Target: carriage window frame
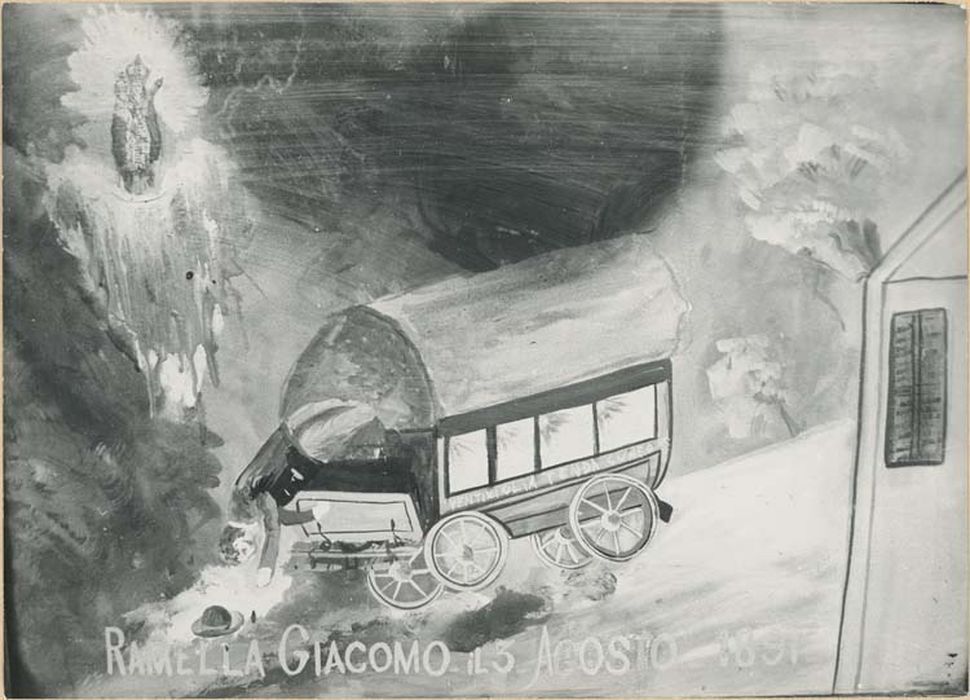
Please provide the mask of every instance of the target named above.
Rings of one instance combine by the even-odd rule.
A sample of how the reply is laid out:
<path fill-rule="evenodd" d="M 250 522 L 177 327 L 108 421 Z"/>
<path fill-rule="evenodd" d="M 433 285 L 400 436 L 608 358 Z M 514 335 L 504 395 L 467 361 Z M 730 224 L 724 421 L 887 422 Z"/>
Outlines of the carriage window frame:
<path fill-rule="evenodd" d="M 662 382 L 658 382 L 608 396 L 594 402 L 594 413 L 597 454 L 603 454 L 659 438 L 660 428 L 660 419 L 659 414 L 660 402 L 659 393 Z M 644 433 L 638 438 L 628 441 L 619 442 L 603 450 L 603 432 L 600 423 L 600 405 L 614 399 L 647 389 L 652 389 L 652 413 L 650 423 L 645 424 Z M 649 424 L 649 434 L 647 434 L 648 428 Z"/>
<path fill-rule="evenodd" d="M 595 401 L 585 404 L 561 408 L 544 412 L 535 417 L 536 443 L 536 448 L 538 452 L 537 460 L 539 465 L 539 471 L 544 471 L 595 457 L 601 455 L 599 442 L 597 412 L 596 414 Z M 591 434 L 591 452 L 584 455 L 547 463 L 542 453 L 541 419 L 545 416 L 572 411 L 578 409 L 583 409 L 587 412 L 590 423 L 589 427 Z"/>
<path fill-rule="evenodd" d="M 520 419 L 502 422 L 490 428 L 494 435 L 495 450 L 494 455 L 494 479 L 490 479 L 490 484 L 496 484 L 536 473 L 539 469 L 538 420 L 537 416 L 533 416 Z M 498 434 L 500 427 L 514 424 L 527 422 L 531 425 L 529 436 L 532 447 L 532 458 L 530 468 L 521 472 L 499 477 L 502 466 L 502 451 Z M 526 458 L 523 462 L 529 462 Z"/>
<path fill-rule="evenodd" d="M 444 493 L 447 498 L 499 485 L 514 480 L 536 475 L 541 472 L 556 469 L 589 459 L 609 454 L 638 445 L 658 440 L 660 436 L 660 393 L 668 384 L 670 378 L 665 378 L 653 382 L 605 396 L 592 401 L 574 406 L 563 406 L 531 416 L 510 420 L 452 435 L 440 436 L 439 456 L 444 474 Z M 652 437 L 648 437 L 604 450 L 600 441 L 597 404 L 615 397 L 647 387 L 654 387 L 654 433 Z M 586 407 L 591 411 L 593 435 L 593 453 L 587 456 L 552 464 L 543 464 L 541 456 L 540 416 L 568 409 Z M 487 482 L 457 491 L 452 489 L 450 455 L 450 439 L 478 432 L 485 430 L 487 453 Z M 533 420 L 533 470 L 499 479 L 497 472 L 497 426 L 529 419 Z"/>
<path fill-rule="evenodd" d="M 946 432 L 948 417 L 948 396 L 947 385 L 949 356 L 948 341 L 948 321 L 946 309 L 937 307 L 897 312 L 892 315 L 889 326 L 888 381 L 885 395 L 886 405 L 884 464 L 889 469 L 916 466 L 938 466 L 944 464 L 946 457 Z M 932 373 L 932 383 L 924 381 L 927 372 Z M 925 437 L 928 429 L 930 437 Z"/>
<path fill-rule="evenodd" d="M 494 433 L 489 429 L 484 428 L 444 438 L 443 451 L 445 461 L 444 468 L 444 473 L 446 485 L 446 490 L 449 495 L 455 495 L 489 487 L 494 473 Z M 476 433 L 484 433 L 485 443 L 485 478 L 484 483 L 479 483 L 457 490 L 453 490 L 451 455 L 451 441 L 455 438 L 478 434 Z"/>

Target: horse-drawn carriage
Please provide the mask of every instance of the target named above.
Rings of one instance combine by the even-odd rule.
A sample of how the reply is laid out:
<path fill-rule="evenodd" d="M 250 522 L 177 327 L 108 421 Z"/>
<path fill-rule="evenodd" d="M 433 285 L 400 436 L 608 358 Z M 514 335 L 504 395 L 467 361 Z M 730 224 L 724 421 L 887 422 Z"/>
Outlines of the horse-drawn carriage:
<path fill-rule="evenodd" d="M 550 255 L 469 279 L 454 280 L 344 311 L 330 318 L 293 367 L 284 391 L 282 412 L 289 441 L 300 451 L 299 462 L 273 470 L 273 489 L 301 513 L 313 512 L 303 523 L 301 550 L 312 566 L 365 566 L 369 589 L 377 599 L 396 608 L 411 609 L 427 604 L 444 590 L 476 590 L 491 584 L 505 567 L 511 538 L 530 537 L 539 560 L 566 569 L 580 568 L 596 558 L 620 563 L 642 551 L 670 510 L 655 494 L 666 472 L 670 451 L 672 403 L 670 359 L 685 308 L 667 267 L 642 240 L 634 239 Z M 360 417 L 353 425 L 334 428 L 334 401 Z"/>

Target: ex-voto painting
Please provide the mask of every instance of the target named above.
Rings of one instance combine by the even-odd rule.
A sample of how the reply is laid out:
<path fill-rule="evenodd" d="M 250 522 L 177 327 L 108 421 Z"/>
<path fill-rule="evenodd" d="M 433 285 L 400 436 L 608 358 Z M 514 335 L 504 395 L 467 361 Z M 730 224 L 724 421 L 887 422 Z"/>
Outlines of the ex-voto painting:
<path fill-rule="evenodd" d="M 967 235 L 965 10 L 949 4 L 427 3 L 7 4 L 3 9 L 3 454 L 6 695 L 17 697 L 749 696 L 967 693 Z"/>

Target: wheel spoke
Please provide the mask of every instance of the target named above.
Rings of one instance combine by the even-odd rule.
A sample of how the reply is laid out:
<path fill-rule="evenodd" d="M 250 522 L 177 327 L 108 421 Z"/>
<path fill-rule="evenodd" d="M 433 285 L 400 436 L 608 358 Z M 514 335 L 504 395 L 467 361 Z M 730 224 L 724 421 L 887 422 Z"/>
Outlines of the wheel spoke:
<path fill-rule="evenodd" d="M 495 539 L 493 532 L 489 529 L 483 526 L 477 528 L 477 532 L 473 532 L 474 537 L 470 538 L 468 542 L 469 546 L 480 546 L 483 542 L 487 544 L 493 543 Z"/>
<path fill-rule="evenodd" d="M 584 530 L 578 537 L 572 531 L 570 526 L 565 526 L 533 535 L 533 542 L 536 552 L 545 564 L 567 570 L 578 569 L 590 562 L 590 556 L 579 542 L 584 542 L 588 545 L 592 540 L 591 533 Z M 595 526 L 600 522 L 599 517 L 585 524 L 589 527 Z"/>
<path fill-rule="evenodd" d="M 471 576 L 469 573 L 470 567 L 470 563 L 463 560 L 461 563 L 462 565 L 462 571 L 461 576 L 463 576 L 463 581 L 466 585 L 471 578 Z"/>
<path fill-rule="evenodd" d="M 499 572 L 507 554 L 508 535 L 486 515 L 475 512 L 451 514 L 435 525 L 431 533 L 430 546 L 426 543 L 424 551 L 430 556 L 426 563 L 422 562 L 421 570 L 427 570 L 448 589 L 473 589 L 491 582 Z M 553 543 L 537 534 L 532 536 L 535 550 L 542 558 L 552 549 Z M 434 545 L 440 540 L 446 544 L 440 549 Z M 440 539 L 437 534 L 443 535 Z"/>
<path fill-rule="evenodd" d="M 460 549 L 460 545 L 448 533 L 446 529 L 442 529 L 441 534 L 448 542 L 452 548 L 456 549 Z"/>
<path fill-rule="evenodd" d="M 643 533 L 635 529 L 629 525 L 621 519 L 619 522 L 620 527 L 625 529 L 634 535 L 638 538 L 642 537 Z"/>
<path fill-rule="evenodd" d="M 582 498 L 581 503 L 589 505 L 602 514 L 606 514 L 607 510 L 603 508 L 594 502 L 586 498 Z"/>
<path fill-rule="evenodd" d="M 413 579 L 409 579 L 407 582 L 415 589 L 422 598 L 428 597 L 429 594 L 424 591 Z"/>
<path fill-rule="evenodd" d="M 621 554 L 622 550 L 620 545 L 618 536 L 615 530 L 612 534 L 612 538 L 614 546 L 614 551 L 617 555 Z"/>
<path fill-rule="evenodd" d="M 491 563 L 493 558 L 483 558 L 475 556 L 470 560 L 478 570 L 482 571 L 486 570 Z"/>
<path fill-rule="evenodd" d="M 609 489 L 609 484 L 608 480 L 604 480 L 603 485 L 603 492 L 606 500 L 607 506 L 607 510 L 613 510 Z"/>
<path fill-rule="evenodd" d="M 395 589 L 391 597 L 395 600 L 397 600 L 401 589 L 403 585 L 404 581 L 398 581 L 396 585 Z"/>
<path fill-rule="evenodd" d="M 616 504 L 615 509 L 616 511 L 620 511 L 623 505 L 627 498 L 631 494 L 632 487 L 628 487 L 624 492 L 619 502 Z"/>

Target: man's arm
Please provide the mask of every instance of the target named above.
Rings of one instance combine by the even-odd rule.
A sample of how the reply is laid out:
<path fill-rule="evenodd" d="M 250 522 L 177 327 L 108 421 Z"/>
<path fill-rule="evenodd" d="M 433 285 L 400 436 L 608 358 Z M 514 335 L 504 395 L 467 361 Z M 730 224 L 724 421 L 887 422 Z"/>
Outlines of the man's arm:
<path fill-rule="evenodd" d="M 262 514 L 265 536 L 257 574 L 257 585 L 264 586 L 270 582 L 274 573 L 278 556 L 280 532 L 280 523 L 276 504 L 273 498 L 267 493 L 261 493 L 256 496 L 257 504 Z"/>
<path fill-rule="evenodd" d="M 273 498 L 268 493 L 261 493 L 256 496 L 257 503 L 262 513 L 265 533 L 265 537 L 257 574 L 257 583 L 261 586 L 267 585 L 274 574 L 279 552 L 280 525 L 296 525 L 314 521 L 313 513 L 309 511 L 293 511 L 278 506 Z"/>

